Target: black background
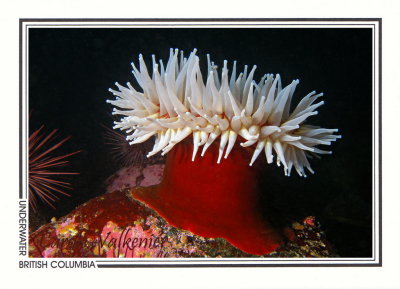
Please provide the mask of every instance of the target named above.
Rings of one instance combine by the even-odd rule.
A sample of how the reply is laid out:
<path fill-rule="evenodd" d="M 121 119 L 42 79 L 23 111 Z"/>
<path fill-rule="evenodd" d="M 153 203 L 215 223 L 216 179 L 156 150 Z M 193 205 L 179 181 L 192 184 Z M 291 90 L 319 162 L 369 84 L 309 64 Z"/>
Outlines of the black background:
<path fill-rule="evenodd" d="M 338 128 L 342 137 L 327 150 L 333 150 L 333 155 L 324 155 L 321 160 L 311 160 L 311 164 L 316 173 L 303 180 L 293 171 L 291 177 L 284 177 L 282 168 L 272 165 L 268 166 L 264 185 L 269 197 L 268 208 L 277 218 L 301 220 L 304 216 L 313 215 L 320 221 L 329 241 L 335 246 L 341 257 L 368 257 L 372 255 L 372 217 L 372 29 L 304 28 L 295 29 L 259 28 L 181 28 L 135 29 L 31 28 L 29 32 L 29 86 L 30 134 L 44 123 L 46 132 L 58 127 L 60 137 L 69 135 L 73 137 L 59 151 L 66 153 L 78 150 L 83 152 L 71 158 L 71 170 L 79 171 L 80 175 L 70 177 L 73 186 L 72 197 L 64 197 L 56 204 L 57 211 L 42 205 L 38 212 L 48 220 L 53 216 L 60 217 L 87 200 L 104 193 L 104 180 L 118 169 L 118 164 L 113 161 L 104 142 L 104 125 L 112 128 L 111 106 L 104 100 L 113 98 L 108 88 L 114 88 L 114 81 L 124 84 L 128 81 L 135 83 L 131 70 L 130 61 L 137 63 L 139 53 L 143 54 L 146 62 L 150 63 L 152 53 L 167 62 L 170 47 L 184 50 L 187 56 L 195 47 L 204 65 L 206 53 L 211 54 L 211 59 L 221 66 L 224 59 L 230 61 L 237 60 L 241 71 L 244 64 L 257 65 L 256 80 L 266 73 L 279 73 L 285 86 L 295 79 L 300 79 L 294 98 L 294 103 L 311 91 L 324 92 L 325 105 L 318 109 L 319 115 L 310 118 L 310 124 L 331 128 Z"/>

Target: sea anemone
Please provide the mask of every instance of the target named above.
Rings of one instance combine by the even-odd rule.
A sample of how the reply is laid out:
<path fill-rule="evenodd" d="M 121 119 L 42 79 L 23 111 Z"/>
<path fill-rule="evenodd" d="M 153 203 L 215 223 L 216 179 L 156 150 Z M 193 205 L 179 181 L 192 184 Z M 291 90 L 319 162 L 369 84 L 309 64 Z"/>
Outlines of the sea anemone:
<path fill-rule="evenodd" d="M 107 101 L 115 106 L 113 113 L 124 116 L 113 127 L 125 131 L 130 144 L 142 143 L 155 135 L 155 144 L 147 156 L 152 156 L 160 152 L 163 156 L 169 152 L 162 183 L 153 189 L 139 189 L 133 191 L 133 196 L 154 209 L 173 225 L 206 237 L 223 237 L 242 250 L 254 254 L 265 254 L 277 248 L 283 242 L 283 234 L 274 229 L 264 217 L 259 202 L 260 189 L 257 184 L 261 168 L 255 162 L 264 149 L 267 164 L 273 163 L 275 153 L 277 165 L 283 164 L 285 175 L 290 176 L 293 167 L 300 176 L 306 177 L 305 167 L 309 172 L 314 173 L 308 160 L 312 155 L 327 154 L 332 152 L 319 149 L 318 145 L 329 145 L 341 136 L 333 134 L 338 131 L 305 124 L 307 118 L 318 113 L 316 109 L 322 105 L 323 101 L 315 103 L 323 94 L 314 91 L 305 96 L 293 110 L 290 106 L 293 94 L 299 81 L 295 80 L 282 89 L 280 75 L 266 74 L 257 82 L 253 80 L 256 65 L 249 71 L 246 65 L 243 72 L 237 74 L 235 61 L 229 76 L 228 61 L 224 61 L 220 79 L 217 71 L 217 67 L 207 54 L 207 78 L 204 84 L 196 49 L 186 59 L 182 51 L 171 49 L 169 59 L 166 65 L 152 57 L 152 75 L 151 77 L 141 54 L 139 58 L 139 69 L 132 63 L 133 73 L 142 91 L 138 91 L 128 82 L 126 88 L 117 83 L 118 91 L 109 89 L 118 98 Z M 193 146 L 185 139 L 193 135 Z M 202 146 L 201 158 L 196 156 Z M 214 142 L 219 137 L 219 145 Z"/>
<path fill-rule="evenodd" d="M 61 178 L 67 175 L 74 175 L 79 173 L 71 172 L 67 172 L 59 169 L 67 165 L 69 162 L 67 158 L 80 152 L 78 151 L 67 154 L 56 155 L 54 152 L 70 139 L 70 136 L 60 141 L 54 141 L 57 130 L 53 130 L 49 135 L 42 134 L 43 126 L 42 126 L 29 136 L 29 202 L 30 206 L 33 210 L 37 210 L 37 200 L 38 198 L 53 208 L 55 208 L 53 204 L 58 198 L 57 194 L 71 196 L 64 191 L 67 189 L 72 189 L 71 184 Z"/>

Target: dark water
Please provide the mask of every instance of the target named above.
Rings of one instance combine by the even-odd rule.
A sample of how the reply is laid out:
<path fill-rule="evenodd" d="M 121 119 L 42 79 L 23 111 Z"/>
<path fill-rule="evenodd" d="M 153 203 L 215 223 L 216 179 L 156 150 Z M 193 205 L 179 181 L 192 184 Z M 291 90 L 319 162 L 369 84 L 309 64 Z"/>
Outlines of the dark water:
<path fill-rule="evenodd" d="M 42 205 L 39 213 L 48 220 L 53 216 L 61 217 L 80 204 L 104 192 L 104 180 L 118 168 L 118 164 L 113 161 L 104 142 L 102 125 L 112 127 L 111 106 L 104 101 L 113 97 L 107 90 L 117 81 L 124 85 L 127 81 L 134 82 L 129 62 L 136 61 L 140 52 L 149 63 L 152 53 L 166 61 L 171 47 L 181 49 L 188 53 L 196 47 L 202 60 L 208 52 L 216 63 L 221 65 L 224 59 L 238 61 L 238 66 L 257 64 L 256 79 L 267 73 L 280 73 L 285 85 L 294 79 L 301 79 L 295 94 L 295 101 L 313 90 L 324 93 L 325 105 L 318 109 L 319 115 L 312 117 L 309 123 L 329 128 L 339 128 L 343 138 L 332 145 L 333 155 L 323 156 L 322 160 L 311 160 L 311 164 L 316 173 L 304 180 L 293 173 L 291 177 L 285 177 L 281 168 L 270 165 L 265 180 L 268 214 L 274 215 L 278 223 L 314 214 L 320 221 L 329 239 L 343 257 L 371 257 L 372 150 L 372 31 L 367 29 L 189 29 L 29 29 L 29 108 L 32 112 L 30 123 L 30 133 L 44 123 L 46 132 L 58 127 L 61 136 L 73 136 L 59 151 L 66 153 L 82 149 L 80 154 L 71 158 L 71 169 L 81 173 L 70 178 L 75 190 L 71 198 L 63 197 L 57 204 L 57 211 Z"/>

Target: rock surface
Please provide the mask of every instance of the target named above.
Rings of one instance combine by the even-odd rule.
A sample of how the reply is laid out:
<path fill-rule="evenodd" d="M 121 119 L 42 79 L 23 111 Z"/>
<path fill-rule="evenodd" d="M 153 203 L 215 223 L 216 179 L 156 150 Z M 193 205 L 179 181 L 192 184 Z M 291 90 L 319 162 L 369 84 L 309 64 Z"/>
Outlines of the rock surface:
<path fill-rule="evenodd" d="M 110 258 L 121 257 L 133 258 L 148 257 L 252 257 L 252 256 L 234 247 L 222 238 L 204 238 L 170 226 L 156 213 L 131 197 L 131 193 L 129 189 L 115 191 L 93 199 L 75 209 L 71 213 L 40 228 L 30 235 L 29 257 L 104 257 Z M 313 217 L 308 217 L 300 223 L 294 222 L 292 227 L 296 237 L 281 248 L 264 257 L 330 257 L 335 256 L 326 241 L 319 225 Z"/>
<path fill-rule="evenodd" d="M 150 164 L 146 165 L 135 165 L 131 166 L 123 167 L 114 174 L 107 179 L 106 182 L 107 189 L 106 190 L 107 193 L 126 188 L 145 187 L 159 184 L 161 181 L 164 169 L 164 164 Z"/>

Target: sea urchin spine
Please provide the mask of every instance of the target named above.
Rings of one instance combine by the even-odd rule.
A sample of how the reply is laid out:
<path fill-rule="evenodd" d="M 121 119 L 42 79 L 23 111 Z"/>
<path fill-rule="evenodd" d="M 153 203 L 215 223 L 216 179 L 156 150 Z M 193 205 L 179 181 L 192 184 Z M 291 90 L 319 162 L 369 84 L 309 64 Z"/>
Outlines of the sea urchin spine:
<path fill-rule="evenodd" d="M 61 147 L 69 138 L 68 137 L 54 144 L 53 139 L 57 131 L 58 130 L 53 130 L 50 134 L 46 135 L 41 134 L 44 125 L 31 134 L 29 138 L 29 201 L 30 207 L 36 210 L 37 206 L 37 196 L 39 198 L 53 208 L 54 208 L 53 202 L 55 202 L 58 198 L 57 194 L 71 196 L 63 190 L 67 189 L 71 189 L 71 184 L 60 179 L 62 176 L 79 174 L 74 172 L 68 172 L 58 169 L 70 163 L 67 158 L 80 152 L 80 150 L 72 153 L 59 155 L 53 155 L 55 150 Z"/>

